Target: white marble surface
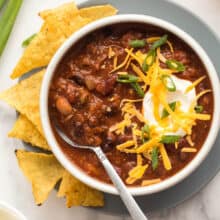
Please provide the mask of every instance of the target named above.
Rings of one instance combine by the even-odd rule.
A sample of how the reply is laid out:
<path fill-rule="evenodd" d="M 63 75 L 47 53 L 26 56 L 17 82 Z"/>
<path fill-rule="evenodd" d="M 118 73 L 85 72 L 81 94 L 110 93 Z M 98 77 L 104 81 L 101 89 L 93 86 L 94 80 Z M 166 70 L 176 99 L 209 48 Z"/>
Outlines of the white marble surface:
<path fill-rule="evenodd" d="M 56 220 L 60 219 L 67 220 L 73 219 L 78 220 L 99 220 L 103 219 L 108 220 L 130 219 L 127 217 L 120 217 L 103 214 L 100 210 L 95 211 L 87 208 L 77 208 L 66 209 L 64 205 L 64 200 L 56 198 L 55 192 L 51 193 L 49 199 L 43 206 L 39 207 L 34 205 L 31 189 L 31 185 L 27 181 L 18 168 L 14 153 L 15 148 L 19 148 L 21 144 L 19 141 L 7 138 L 7 134 L 14 122 L 16 116 L 14 111 L 5 104 L 0 103 L 0 200 L 4 200 L 19 209 L 27 216 L 29 220 Z M 4 55 L 0 58 L 0 91 L 4 90 L 16 82 L 9 79 L 9 75 L 12 69 L 22 52 L 20 44 L 29 35 L 37 31 L 40 25 L 40 21 L 36 15 L 39 10 L 46 8 L 52 7 L 62 2 L 66 2 L 69 0 L 46 0 L 42 1 L 32 0 L 25 0 L 12 33 L 7 45 Z M 154 220 L 160 220 L 164 219 L 169 220 L 220 220 L 219 204 L 220 200 L 220 174 L 218 174 L 207 186 L 194 197 L 175 208 L 169 210 L 156 213 L 149 219 Z M 220 8 L 220 0 L 171 0 L 182 5 L 192 11 L 204 20 L 220 36 L 219 14 Z"/>

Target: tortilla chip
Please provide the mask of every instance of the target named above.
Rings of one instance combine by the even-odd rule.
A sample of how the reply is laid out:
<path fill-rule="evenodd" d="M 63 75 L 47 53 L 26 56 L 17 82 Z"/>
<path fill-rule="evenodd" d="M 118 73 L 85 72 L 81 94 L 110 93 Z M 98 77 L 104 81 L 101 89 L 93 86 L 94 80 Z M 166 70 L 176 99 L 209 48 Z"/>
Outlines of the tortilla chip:
<path fill-rule="evenodd" d="M 35 203 L 39 205 L 41 204 L 48 198 L 49 194 L 55 186 L 57 182 L 61 179 L 64 173 L 64 169 L 58 162 L 55 157 L 51 154 L 46 154 L 24 151 L 26 150 L 17 150 L 16 153 L 17 159 L 20 167 L 24 174 L 27 178 L 32 184 L 32 189 L 35 200 Z"/>
<path fill-rule="evenodd" d="M 20 139 L 26 142 L 31 144 L 32 146 L 36 147 L 36 146 L 45 150 L 50 150 L 50 148 L 47 143 L 46 139 L 44 138 L 30 121 L 24 115 L 20 114 L 17 120 L 12 129 L 9 133 L 8 136 L 14 138 Z"/>
<path fill-rule="evenodd" d="M 106 17 L 111 16 L 116 14 L 118 10 L 111 5 L 109 4 L 105 5 L 102 5 L 89 7 L 87 8 L 83 8 L 79 10 L 80 16 L 91 19 L 93 21 Z"/>
<path fill-rule="evenodd" d="M 19 165 L 22 171 L 27 178 L 32 184 L 32 189 L 36 204 L 42 204 L 48 198 L 49 194 L 55 186 L 58 181 L 62 179 L 59 189 L 58 194 L 57 192 L 58 197 L 66 197 L 66 203 L 67 207 L 76 206 L 95 206 L 95 207 L 104 205 L 103 193 L 93 189 L 80 182 L 80 181 L 73 177 L 63 168 L 52 154 L 38 153 L 34 152 L 30 152 L 23 150 L 17 150 L 16 155 Z"/>
<path fill-rule="evenodd" d="M 64 174 L 58 193 L 58 197 L 66 197 L 66 205 L 68 208 L 72 206 L 80 206 L 78 205 L 86 206 L 90 206 L 99 207 L 104 205 L 104 200 L 103 193 L 89 187 L 78 180 L 72 176 L 66 171 Z"/>
<path fill-rule="evenodd" d="M 31 70 L 36 68 L 41 67 L 47 66 L 53 56 L 58 49 L 67 38 L 76 31 L 92 21 L 99 19 L 104 17 L 113 15 L 117 13 L 117 9 L 110 5 L 103 5 L 86 8 L 78 10 L 74 3 L 68 3 L 54 9 L 44 11 L 38 14 L 44 21 L 40 31 L 37 35 L 31 42 L 24 52 L 24 53 L 20 60 L 13 71 L 11 75 L 12 79 L 19 77 Z"/>
<path fill-rule="evenodd" d="M 69 4 L 56 9 L 56 14 L 49 14 L 46 19 L 40 31 L 37 35 L 31 42 L 24 52 L 24 53 L 20 60 L 13 71 L 11 78 L 13 79 L 21 76 L 31 70 L 40 67 L 46 66 L 49 62 L 55 53 L 65 40 L 73 33 L 91 21 L 89 19 L 83 18 L 79 15 L 79 13 L 74 4 Z"/>
<path fill-rule="evenodd" d="M 4 100 L 5 101 L 19 112 L 24 115 L 35 125 L 37 129 L 41 134 L 43 136 L 44 136 L 43 131 L 41 124 L 39 108 L 39 99 L 41 84 L 45 70 L 43 70 L 39 72 L 24 80 L 0 94 L 0 99 Z"/>
<path fill-rule="evenodd" d="M 70 8 L 77 12 L 78 10 L 78 9 L 75 4 L 76 3 L 72 2 L 70 3 L 66 3 L 61 5 L 61 6 L 51 9 L 45 10 L 40 12 L 39 15 L 43 20 L 45 20 L 49 17 L 51 16 L 58 15 L 62 12 L 62 13 L 65 12 L 63 13 L 68 13 L 69 8 Z"/>

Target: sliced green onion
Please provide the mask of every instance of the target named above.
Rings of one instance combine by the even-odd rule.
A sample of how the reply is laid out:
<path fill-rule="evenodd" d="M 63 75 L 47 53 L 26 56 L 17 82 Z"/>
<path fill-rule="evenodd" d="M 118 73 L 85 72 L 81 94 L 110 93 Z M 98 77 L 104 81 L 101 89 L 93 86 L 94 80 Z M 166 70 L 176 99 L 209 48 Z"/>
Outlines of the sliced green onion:
<path fill-rule="evenodd" d="M 165 108 L 164 108 L 162 112 L 161 119 L 166 118 L 169 114 Z M 170 107 L 172 111 L 175 111 L 176 106 L 176 102 L 171 102 L 173 103 L 169 103 L 169 107 Z"/>
<path fill-rule="evenodd" d="M 156 51 L 154 50 L 150 50 L 147 54 L 142 65 L 142 69 L 144 72 L 148 71 L 149 67 L 154 63 L 156 56 Z"/>
<path fill-rule="evenodd" d="M 185 71 L 185 67 L 182 63 L 175 60 L 167 60 L 166 63 L 169 68 L 173 70 L 178 70 L 176 71 L 181 72 Z"/>
<path fill-rule="evenodd" d="M 144 97 L 144 92 L 140 85 L 136 82 L 132 82 L 131 85 L 138 95 L 142 98 Z"/>
<path fill-rule="evenodd" d="M 172 92 L 176 91 L 176 87 L 172 78 L 168 75 L 163 75 L 162 74 L 161 79 L 164 85 L 167 89 L 168 91 Z"/>
<path fill-rule="evenodd" d="M 158 40 L 154 42 L 150 50 L 146 56 L 142 65 L 142 69 L 144 72 L 148 71 L 149 67 L 154 63 L 156 56 L 156 49 L 166 43 L 168 35 L 165 35 L 163 36 Z"/>
<path fill-rule="evenodd" d="M 130 74 L 120 74 L 122 75 L 118 75 L 117 82 L 124 83 L 134 83 L 138 81 L 138 77 L 135 76 Z"/>
<path fill-rule="evenodd" d="M 23 48 L 28 46 L 32 40 L 36 37 L 37 34 L 34 34 L 32 35 L 26 39 L 22 42 L 22 46 Z"/>
<path fill-rule="evenodd" d="M 0 9 L 4 6 L 5 0 L 0 0 Z"/>
<path fill-rule="evenodd" d="M 143 144 L 144 143 L 149 140 L 150 136 L 150 129 L 149 125 L 145 124 L 142 128 L 141 130 L 142 134 L 141 136 L 142 140 Z"/>
<path fill-rule="evenodd" d="M 194 108 L 197 113 L 201 113 L 203 110 L 203 106 L 201 105 L 196 105 L 198 106 L 194 106 L 196 107 Z"/>
<path fill-rule="evenodd" d="M 23 1 L 24 0 L 10 0 L 8 3 L 6 8 L 2 15 L 1 19 L 0 20 L 0 28 L 1 32 L 0 39 L 0 57 L 5 47 L 10 34 L 14 24 L 16 18 L 20 8 Z"/>
<path fill-rule="evenodd" d="M 164 135 L 161 137 L 161 141 L 160 142 L 165 144 L 169 144 L 173 143 L 178 142 L 181 136 L 177 135 Z"/>
<path fill-rule="evenodd" d="M 129 43 L 130 46 L 134 48 L 141 48 L 145 46 L 146 45 L 146 41 L 144 40 L 131 40 Z"/>
<path fill-rule="evenodd" d="M 151 154 L 152 166 L 153 170 L 155 170 L 158 166 L 158 161 L 159 163 L 158 158 L 158 148 L 156 147 L 154 147 Z"/>
<path fill-rule="evenodd" d="M 158 40 L 154 42 L 151 48 L 151 50 L 155 50 L 159 47 L 165 44 L 167 40 L 168 36 L 169 35 L 165 35 L 163 36 Z"/>
<path fill-rule="evenodd" d="M 138 82 L 138 77 L 135 76 L 130 74 L 122 74 L 124 75 L 120 74 L 122 75 L 118 75 L 117 82 L 124 83 L 130 83 L 133 88 L 137 93 L 139 96 L 143 98 L 144 96 L 144 92 L 141 87 L 137 82 Z"/>

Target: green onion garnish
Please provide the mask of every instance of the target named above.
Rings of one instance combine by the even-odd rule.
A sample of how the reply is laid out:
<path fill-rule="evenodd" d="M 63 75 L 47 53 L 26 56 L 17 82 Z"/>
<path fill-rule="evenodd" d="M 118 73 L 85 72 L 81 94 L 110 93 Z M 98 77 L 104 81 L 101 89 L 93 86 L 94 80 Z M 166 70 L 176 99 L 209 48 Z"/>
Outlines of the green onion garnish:
<path fill-rule="evenodd" d="M 131 40 L 129 43 L 130 46 L 134 48 L 141 48 L 145 46 L 146 45 L 146 41 L 144 40 Z"/>
<path fill-rule="evenodd" d="M 151 154 L 152 166 L 153 170 L 155 170 L 158 166 L 158 161 L 159 163 L 158 158 L 158 148 L 156 147 L 154 147 Z"/>
<path fill-rule="evenodd" d="M 22 46 L 23 48 L 28 46 L 32 40 L 36 37 L 37 34 L 34 34 L 32 35 L 26 39 L 22 42 Z"/>
<path fill-rule="evenodd" d="M 156 56 L 156 51 L 154 50 L 150 50 L 147 54 L 142 65 L 142 69 L 144 72 L 148 71 L 149 67 L 154 63 Z"/>
<path fill-rule="evenodd" d="M 138 95 L 142 98 L 144 97 L 144 92 L 140 85 L 136 82 L 132 82 L 134 83 L 131 83 L 131 85 Z"/>
<path fill-rule="evenodd" d="M 21 0 L 10 0 L 7 5 L 1 17 L 0 22 L 0 28 L 1 32 L 0 41 L 0 57 L 4 49 L 10 34 L 14 24 L 16 18 L 20 8 L 23 1 Z"/>
<path fill-rule="evenodd" d="M 141 130 L 142 134 L 141 136 L 142 140 L 143 144 L 144 143 L 149 140 L 150 136 L 150 130 L 149 125 L 145 124 L 142 128 Z"/>
<path fill-rule="evenodd" d="M 169 114 L 165 108 L 164 108 L 162 112 L 161 119 L 166 118 Z M 176 102 L 171 102 L 173 103 L 169 103 L 169 107 L 170 107 L 172 111 L 175 111 L 176 106 Z"/>
<path fill-rule="evenodd" d="M 135 76 L 130 74 L 120 74 L 122 75 L 118 75 L 117 82 L 124 83 L 133 83 L 138 81 L 138 77 Z"/>
<path fill-rule="evenodd" d="M 168 36 L 169 35 L 165 35 L 163 36 L 158 40 L 154 42 L 151 48 L 151 50 L 155 50 L 159 47 L 166 43 Z"/>
<path fill-rule="evenodd" d="M 167 60 L 166 63 L 169 68 L 173 70 L 178 70 L 176 71 L 181 72 L 185 71 L 185 67 L 182 63 L 175 60 Z"/>
<path fill-rule="evenodd" d="M 142 69 L 144 72 L 148 71 L 149 67 L 154 63 L 156 55 L 156 49 L 166 43 L 168 35 L 165 35 L 158 40 L 154 42 L 151 48 L 147 54 L 142 65 Z"/>
<path fill-rule="evenodd" d="M 163 75 L 162 74 L 161 79 L 164 85 L 167 89 L 168 91 L 172 92 L 176 91 L 176 87 L 172 78 L 168 75 Z"/>
<path fill-rule="evenodd" d="M 161 137 L 161 141 L 160 142 L 165 144 L 169 144 L 173 143 L 178 142 L 181 136 L 175 135 L 164 135 Z"/>
<path fill-rule="evenodd" d="M 118 75 L 117 82 L 124 83 L 130 83 L 133 88 L 137 93 L 140 97 L 144 97 L 144 92 L 141 87 L 138 83 L 138 77 L 135 76 L 130 74 L 120 74 L 122 75 Z"/>
<path fill-rule="evenodd" d="M 197 113 L 201 113 L 203 110 L 203 106 L 201 105 L 196 105 L 198 106 L 194 106 L 196 107 L 194 108 Z"/>

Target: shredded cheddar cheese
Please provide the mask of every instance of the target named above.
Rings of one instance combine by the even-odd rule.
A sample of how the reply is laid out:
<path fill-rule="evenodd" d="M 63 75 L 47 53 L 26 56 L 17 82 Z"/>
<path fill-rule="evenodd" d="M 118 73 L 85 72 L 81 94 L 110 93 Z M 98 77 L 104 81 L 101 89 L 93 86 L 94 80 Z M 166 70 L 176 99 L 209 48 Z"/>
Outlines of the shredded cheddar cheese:
<path fill-rule="evenodd" d="M 192 148 L 194 145 L 194 144 L 192 140 L 190 135 L 189 134 L 186 138 L 187 141 Z"/>
<path fill-rule="evenodd" d="M 161 180 L 162 179 L 158 178 L 157 179 L 145 180 L 142 181 L 141 185 L 143 186 L 147 186 L 155 184 L 161 182 Z"/>
<path fill-rule="evenodd" d="M 151 154 L 150 150 L 147 151 L 142 153 L 143 156 L 150 161 L 152 161 Z"/>
<path fill-rule="evenodd" d="M 133 140 L 129 140 L 131 141 L 126 141 L 125 143 L 118 145 L 117 144 L 117 149 L 120 150 L 122 150 L 129 147 L 133 146 L 135 144 Z"/>
<path fill-rule="evenodd" d="M 161 144 L 160 147 L 160 152 L 162 156 L 163 163 L 166 170 L 170 170 L 172 167 L 171 163 L 168 156 L 165 148 L 163 144 Z"/>
<path fill-rule="evenodd" d="M 178 142 L 175 142 L 175 149 L 178 149 Z"/>
<path fill-rule="evenodd" d="M 112 47 L 109 47 L 108 56 L 109 59 L 115 56 L 115 52 L 112 50 Z"/>
<path fill-rule="evenodd" d="M 140 64 L 138 65 L 142 65 L 143 61 L 144 60 L 140 59 L 140 57 L 133 53 L 132 54 L 132 50 L 125 49 L 125 53 L 126 51 L 128 58 L 130 56 L 134 59 Z"/>
<path fill-rule="evenodd" d="M 157 48 L 157 56 L 158 56 L 160 61 L 164 63 L 166 63 L 167 59 L 161 54 L 160 49 L 161 48 Z"/>
<path fill-rule="evenodd" d="M 195 81 L 188 87 L 186 89 L 185 93 L 187 93 L 193 89 L 195 87 L 203 80 L 207 77 L 205 76 L 203 76 L 201 77 Z"/>
<path fill-rule="evenodd" d="M 136 132 L 137 124 L 135 123 L 131 124 L 133 125 L 132 130 L 132 136 L 134 143 L 135 148 L 137 148 L 138 145 L 137 140 L 137 136 L 135 130 Z"/>
<path fill-rule="evenodd" d="M 197 149 L 195 148 L 190 148 L 184 147 L 186 148 L 182 148 L 181 151 L 182 152 L 189 153 L 193 153 L 197 152 Z"/>
<path fill-rule="evenodd" d="M 132 47 L 130 50 L 126 49 L 125 50 L 128 54 L 127 55 L 122 63 L 115 67 L 114 68 L 110 73 L 115 72 L 115 71 L 120 69 L 126 65 L 130 56 L 130 53 L 132 53 L 133 49 Z"/>
<path fill-rule="evenodd" d="M 139 165 L 139 166 L 143 164 L 143 159 L 141 155 L 142 154 L 137 154 L 137 165 Z"/>
<path fill-rule="evenodd" d="M 132 184 L 139 179 L 141 179 L 149 165 L 147 164 L 145 165 L 138 165 L 131 170 L 128 174 L 129 174 L 129 176 L 126 180 L 127 185 L 128 184 Z"/>
<path fill-rule="evenodd" d="M 111 132 L 115 132 L 117 134 L 124 134 L 124 132 L 125 128 L 131 126 L 131 116 L 129 114 L 125 114 L 124 116 L 124 120 L 120 122 L 115 125 L 114 125 L 111 127 L 110 127 L 109 131 Z"/>
<path fill-rule="evenodd" d="M 131 63 L 132 59 L 131 57 L 130 57 L 125 67 L 126 71 L 127 70 Z"/>
<path fill-rule="evenodd" d="M 117 62 L 118 58 L 117 56 L 114 56 L 113 63 L 113 67 L 115 70 L 117 66 Z"/>
<path fill-rule="evenodd" d="M 168 103 L 168 89 L 162 80 L 163 75 L 170 77 L 177 71 L 168 67 L 164 68 L 162 67 L 161 62 L 166 63 L 167 59 L 161 52 L 160 46 L 156 50 L 156 56 L 150 66 L 148 66 L 147 70 L 143 70 L 143 63 L 147 55 L 139 50 L 125 48 L 126 55 L 123 61 L 118 65 L 118 58 L 110 47 L 108 57 L 110 58 L 114 57 L 113 62 L 113 70 L 109 73 L 113 73 L 119 70 L 116 74 L 121 75 L 131 74 L 137 76 L 135 83 L 137 82 L 144 92 L 149 88 L 153 107 L 152 111 L 155 119 L 158 123 L 159 127 L 156 125 L 149 124 L 149 122 L 144 116 L 143 106 L 139 111 L 140 102 L 143 102 L 143 98 L 139 99 L 122 99 L 120 105 L 121 114 L 123 119 L 119 122 L 111 127 L 109 131 L 124 135 L 127 131 L 131 132 L 131 138 L 123 143 L 116 146 L 116 149 L 124 153 L 135 154 L 137 159 L 136 166 L 129 171 L 126 181 L 127 184 L 132 184 L 141 179 L 144 175 L 149 165 L 153 166 L 154 156 L 152 160 L 152 155 L 156 147 L 158 151 L 156 154 L 158 162 L 163 164 L 164 168 L 168 171 L 172 169 L 172 164 L 166 149 L 166 145 L 161 142 L 163 134 L 174 133 L 181 129 L 185 132 L 187 140 L 190 146 L 182 148 L 180 152 L 193 153 L 197 152 L 197 151 L 191 138 L 192 129 L 196 124 L 197 120 L 210 120 L 212 116 L 208 114 L 198 113 L 194 109 L 200 97 L 201 97 L 212 90 L 205 90 L 199 93 L 190 105 L 189 109 L 185 113 L 182 109 L 181 102 L 177 100 L 174 109 L 170 107 L 170 103 Z M 184 93 L 188 93 L 203 81 L 206 76 L 202 76 L 187 87 Z M 142 186 L 146 186 L 160 182 L 162 180 L 158 178 L 159 179 L 143 180 L 141 184 Z M 152 37 L 147 39 L 147 43 L 152 43 L 160 39 L 160 37 Z M 175 51 L 171 42 L 167 40 L 166 42 L 172 53 Z M 168 113 L 168 117 L 162 118 L 161 113 L 162 108 Z M 176 150 L 179 150 L 179 142 L 172 142 Z M 149 131 L 144 131 L 146 125 Z M 146 136 L 144 132 L 148 132 Z"/>
<path fill-rule="evenodd" d="M 168 40 L 167 39 L 167 43 L 170 48 L 171 52 L 174 53 L 174 49 L 171 42 Z"/>
<path fill-rule="evenodd" d="M 122 108 L 122 112 L 125 113 L 127 113 L 133 116 L 134 116 L 140 121 L 144 123 L 148 124 L 148 122 L 145 118 L 141 113 L 141 112 L 138 111 L 135 106 L 131 103 L 125 103 L 125 104 Z"/>
<path fill-rule="evenodd" d="M 196 96 L 196 100 L 197 100 L 204 95 L 212 91 L 213 90 L 206 89 L 208 90 L 204 90 Z"/>
<path fill-rule="evenodd" d="M 146 85 L 148 85 L 148 81 L 146 75 L 141 71 L 139 67 L 138 68 L 135 64 L 131 64 L 133 70 L 140 78 Z"/>
<path fill-rule="evenodd" d="M 138 153 L 142 153 L 147 151 L 147 150 L 152 148 L 159 143 L 160 139 L 161 138 L 153 138 L 151 139 L 147 142 L 143 144 L 139 147 L 136 149 L 137 154 Z"/>
<path fill-rule="evenodd" d="M 122 107 L 124 103 L 128 102 L 133 103 L 137 102 L 141 102 L 144 100 L 142 99 L 138 99 L 134 100 L 130 99 L 123 99 L 120 104 L 120 107 Z"/>

